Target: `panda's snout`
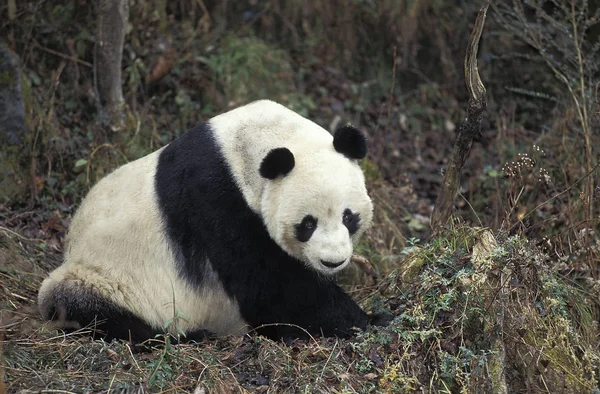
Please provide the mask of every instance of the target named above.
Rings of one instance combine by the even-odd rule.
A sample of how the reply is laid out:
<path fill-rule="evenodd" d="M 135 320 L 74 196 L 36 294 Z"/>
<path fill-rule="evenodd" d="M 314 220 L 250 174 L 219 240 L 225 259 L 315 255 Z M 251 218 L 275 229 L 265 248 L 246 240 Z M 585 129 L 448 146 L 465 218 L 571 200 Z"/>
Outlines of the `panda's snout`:
<path fill-rule="evenodd" d="M 321 259 L 321 264 L 329 268 L 334 268 L 338 267 L 346 262 L 346 260 L 344 260 L 337 262 L 333 262 L 322 260 Z"/>

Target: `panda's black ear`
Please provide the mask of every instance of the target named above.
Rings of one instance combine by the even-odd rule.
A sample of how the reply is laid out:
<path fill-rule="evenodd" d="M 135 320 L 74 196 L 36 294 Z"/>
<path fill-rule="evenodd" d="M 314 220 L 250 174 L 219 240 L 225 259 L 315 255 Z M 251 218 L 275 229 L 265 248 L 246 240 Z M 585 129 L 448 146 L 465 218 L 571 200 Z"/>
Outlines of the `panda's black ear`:
<path fill-rule="evenodd" d="M 366 136 L 358 129 L 350 125 L 340 127 L 335 131 L 333 143 L 335 150 L 350 159 L 362 159 L 367 155 L 368 149 Z"/>
<path fill-rule="evenodd" d="M 294 156 L 289 149 L 282 147 L 273 149 L 265 156 L 261 163 L 259 171 L 262 177 L 272 180 L 277 178 L 279 176 L 285 176 L 294 168 L 295 164 Z"/>

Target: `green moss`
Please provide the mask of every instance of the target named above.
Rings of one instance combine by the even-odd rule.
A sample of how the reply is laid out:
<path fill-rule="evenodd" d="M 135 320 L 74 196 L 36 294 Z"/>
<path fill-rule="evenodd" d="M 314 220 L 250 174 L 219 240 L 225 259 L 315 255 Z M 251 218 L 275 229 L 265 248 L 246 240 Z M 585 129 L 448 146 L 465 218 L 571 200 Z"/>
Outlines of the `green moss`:
<path fill-rule="evenodd" d="M 28 190 L 28 176 L 21 163 L 22 152 L 20 148 L 15 146 L 1 146 L 0 151 L 0 202 L 7 202 L 19 198 L 23 198 L 26 194 Z"/>
<path fill-rule="evenodd" d="M 0 72 L 0 89 L 13 88 L 17 83 L 17 76 L 14 72 L 8 71 L 2 71 L 4 72 Z"/>
<path fill-rule="evenodd" d="M 416 279 L 417 276 L 420 272 L 422 267 L 425 262 L 425 259 L 417 253 L 411 253 L 402 261 L 400 265 L 400 269 L 402 280 L 405 283 L 411 282 Z"/>
<path fill-rule="evenodd" d="M 361 168 L 363 171 L 367 182 L 375 182 L 382 181 L 383 177 L 378 167 L 373 161 L 368 158 L 366 158 L 360 161 Z"/>
<path fill-rule="evenodd" d="M 213 72 L 216 80 L 221 85 L 228 100 L 240 103 L 263 98 L 269 98 L 280 101 L 287 101 L 284 96 L 293 89 L 294 84 L 293 77 L 293 70 L 290 64 L 289 56 L 286 52 L 255 37 L 238 37 L 230 35 L 224 38 L 217 53 L 207 58 L 207 63 Z"/>

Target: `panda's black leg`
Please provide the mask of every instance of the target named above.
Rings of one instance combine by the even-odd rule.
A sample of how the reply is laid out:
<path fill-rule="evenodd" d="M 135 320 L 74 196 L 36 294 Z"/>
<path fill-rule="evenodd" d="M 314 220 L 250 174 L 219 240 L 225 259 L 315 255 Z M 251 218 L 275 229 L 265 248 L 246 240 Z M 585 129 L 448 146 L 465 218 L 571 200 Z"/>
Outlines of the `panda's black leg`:
<path fill-rule="evenodd" d="M 382 311 L 384 312 L 380 312 L 372 314 L 369 318 L 369 325 L 384 327 L 389 325 L 394 318 L 395 317 L 393 314 L 386 311 Z"/>
<path fill-rule="evenodd" d="M 116 305 L 95 292 L 78 288 L 74 289 L 67 287 L 58 286 L 53 289 L 45 307 L 47 318 L 54 321 L 57 327 L 69 331 L 73 331 L 77 328 L 91 328 L 94 338 L 103 338 L 109 341 L 115 338 L 127 340 L 136 344 L 152 338 L 161 333 L 130 312 Z"/>
<path fill-rule="evenodd" d="M 278 286 L 272 286 L 267 290 L 263 288 L 260 295 L 261 301 L 254 304 L 258 305 L 262 304 L 262 308 L 257 308 L 249 303 L 245 305 L 247 317 L 252 313 L 254 317 L 252 324 L 258 333 L 277 340 L 282 339 L 287 342 L 292 338 L 305 338 L 309 336 L 331 336 L 346 337 L 366 328 L 370 317 L 338 286 L 334 282 L 306 271 L 297 271 L 294 276 L 283 275 L 269 283 L 278 283 Z"/>
<path fill-rule="evenodd" d="M 369 319 L 368 315 L 361 309 L 355 301 L 338 286 L 332 282 L 325 283 L 321 283 L 322 288 L 318 296 L 320 300 L 314 303 L 315 312 L 313 320 L 310 325 L 313 330 L 315 329 L 326 336 L 348 337 L 360 331 L 366 329 Z"/>

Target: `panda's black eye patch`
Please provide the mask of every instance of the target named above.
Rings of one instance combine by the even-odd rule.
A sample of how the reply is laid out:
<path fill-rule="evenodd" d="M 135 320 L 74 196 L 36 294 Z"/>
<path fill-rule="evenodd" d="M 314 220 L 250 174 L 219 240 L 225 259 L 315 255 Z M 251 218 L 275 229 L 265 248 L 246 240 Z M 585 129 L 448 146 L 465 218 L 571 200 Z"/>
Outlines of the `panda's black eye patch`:
<path fill-rule="evenodd" d="M 295 234 L 297 239 L 301 242 L 307 242 L 311 237 L 317 227 L 317 219 L 310 215 L 306 215 L 299 224 L 295 224 Z"/>
<path fill-rule="evenodd" d="M 343 223 L 347 228 L 351 236 L 352 235 L 359 229 L 360 215 L 357 213 L 353 213 L 350 209 L 346 209 L 343 213 L 342 221 Z"/>

